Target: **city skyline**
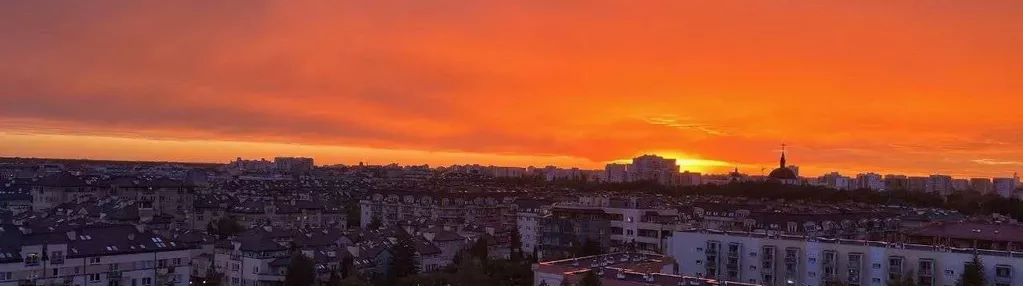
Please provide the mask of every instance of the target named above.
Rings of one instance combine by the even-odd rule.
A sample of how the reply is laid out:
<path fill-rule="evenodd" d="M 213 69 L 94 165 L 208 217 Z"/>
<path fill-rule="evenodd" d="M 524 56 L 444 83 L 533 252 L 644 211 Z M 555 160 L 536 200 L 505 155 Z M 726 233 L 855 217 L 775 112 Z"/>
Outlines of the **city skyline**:
<path fill-rule="evenodd" d="M 883 3 L 710 3 L 691 1 L 664 3 L 599 3 L 552 5 L 545 2 L 497 3 L 324 2 L 313 5 L 255 1 L 243 3 L 45 3 L 14 1 L 0 4 L 1 60 L 9 67 L 0 72 L 0 156 L 222 162 L 238 157 L 307 156 L 327 164 L 359 162 L 444 165 L 474 163 L 504 166 L 555 166 L 600 169 L 604 164 L 650 153 L 678 159 L 686 170 L 723 174 L 737 165 L 747 174 L 774 167 L 779 143 L 789 143 L 789 161 L 810 177 L 827 173 L 947 174 L 958 177 L 1008 177 L 1023 165 L 1023 141 L 1017 107 L 1022 104 L 1023 36 L 1022 4 L 1017 1 Z"/>

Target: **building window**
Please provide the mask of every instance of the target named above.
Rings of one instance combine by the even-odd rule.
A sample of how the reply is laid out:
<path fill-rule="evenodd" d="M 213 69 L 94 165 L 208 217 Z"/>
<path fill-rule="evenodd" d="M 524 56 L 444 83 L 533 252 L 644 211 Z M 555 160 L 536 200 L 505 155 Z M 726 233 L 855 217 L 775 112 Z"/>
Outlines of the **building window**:
<path fill-rule="evenodd" d="M 240 282 L 239 278 L 231 278 L 231 283 L 232 285 L 236 285 L 236 286 L 240 284 Z"/>
<path fill-rule="evenodd" d="M 52 277 L 58 277 L 59 275 L 59 271 L 58 271 L 59 269 L 58 268 L 54 268 L 53 270 L 52 268 Z"/>
<path fill-rule="evenodd" d="M 100 280 L 100 274 L 96 273 L 94 274 L 89 274 L 88 277 L 89 282 L 99 282 Z"/>
<path fill-rule="evenodd" d="M 52 264 L 62 264 L 64 261 L 64 252 L 62 251 L 53 251 L 52 253 L 51 251 L 50 262 Z"/>
<path fill-rule="evenodd" d="M 182 265 L 182 259 L 180 258 L 174 258 L 172 261 L 174 266 Z"/>
<path fill-rule="evenodd" d="M 148 277 L 146 277 L 141 279 L 142 282 L 141 285 L 151 285 L 152 283 L 152 278 Z M 235 279 L 237 279 L 236 277 Z"/>
<path fill-rule="evenodd" d="M 25 265 L 28 266 L 35 266 L 39 265 L 40 259 L 39 255 L 36 253 L 30 253 L 26 256 L 25 261 Z"/>
<path fill-rule="evenodd" d="M 995 276 L 999 278 L 1011 278 L 1012 271 L 1011 267 L 1006 265 L 997 265 L 995 268 Z"/>
<path fill-rule="evenodd" d="M 161 268 L 163 267 L 167 267 L 168 260 L 166 259 L 160 259 L 162 260 L 158 260 L 157 266 Z"/>
<path fill-rule="evenodd" d="M 259 267 L 257 266 L 253 266 L 253 274 L 258 274 L 259 272 Z"/>
<path fill-rule="evenodd" d="M 100 264 L 100 257 L 90 257 L 88 260 L 89 264 L 91 265 Z"/>
<path fill-rule="evenodd" d="M 0 281 L 7 281 L 12 280 L 12 272 L 0 272 Z"/>
<path fill-rule="evenodd" d="M 232 263 L 231 266 L 231 270 L 234 272 L 236 272 L 240 270 L 240 268 L 239 264 L 235 263 Z"/>
<path fill-rule="evenodd" d="M 118 271 L 119 269 L 119 264 L 115 263 L 111 264 L 109 266 L 110 271 Z"/>

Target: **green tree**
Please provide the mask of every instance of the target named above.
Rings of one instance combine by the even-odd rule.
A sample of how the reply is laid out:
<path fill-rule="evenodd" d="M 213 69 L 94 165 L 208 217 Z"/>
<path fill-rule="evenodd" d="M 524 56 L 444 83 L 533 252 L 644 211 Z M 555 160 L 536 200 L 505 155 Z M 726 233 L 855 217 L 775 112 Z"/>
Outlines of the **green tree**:
<path fill-rule="evenodd" d="M 485 265 L 489 258 L 489 252 L 488 245 L 486 241 L 483 237 L 479 237 L 470 248 L 470 254 L 475 258 Z"/>
<path fill-rule="evenodd" d="M 380 229 L 382 226 L 382 222 L 380 218 L 377 216 L 373 216 L 375 217 L 372 217 L 371 221 L 367 226 L 368 229 L 375 230 Z"/>
<path fill-rule="evenodd" d="M 897 280 L 893 280 L 889 281 L 887 285 L 892 286 L 917 286 L 915 273 L 913 270 L 909 270 Z"/>
<path fill-rule="evenodd" d="M 240 224 L 234 217 L 228 216 L 221 219 L 217 221 L 215 228 L 215 234 L 223 238 L 229 237 L 245 231 L 245 227 Z"/>
<path fill-rule="evenodd" d="M 521 236 L 517 227 L 513 227 L 510 236 L 509 250 L 510 260 L 518 262 L 523 260 L 523 256 Z"/>
<path fill-rule="evenodd" d="M 964 270 L 959 281 L 959 285 L 964 286 L 987 286 L 986 275 L 985 276 L 984 266 L 979 256 L 976 253 L 973 257 L 972 261 L 964 265 Z"/>
<path fill-rule="evenodd" d="M 580 281 L 577 286 L 601 286 L 602 284 L 601 279 L 592 271 L 587 271 L 584 275 Z"/>
<path fill-rule="evenodd" d="M 577 257 L 583 257 L 597 255 L 602 254 L 603 251 L 598 242 L 591 239 L 587 238 L 577 250 L 574 254 Z"/>
<path fill-rule="evenodd" d="M 403 232 L 399 232 L 395 245 L 391 248 L 393 256 L 391 262 L 389 275 L 394 278 L 400 279 L 418 274 L 419 270 L 416 261 L 416 248 L 412 237 L 410 234 Z"/>
<path fill-rule="evenodd" d="M 361 218 L 361 206 L 359 201 L 353 198 L 347 201 L 345 205 L 346 216 L 346 220 L 347 228 L 360 228 Z"/>
<path fill-rule="evenodd" d="M 207 271 L 207 276 L 203 284 L 205 286 L 219 286 L 223 285 L 224 274 L 211 267 Z"/>
<path fill-rule="evenodd" d="M 452 275 L 451 284 L 454 285 L 464 286 L 483 285 L 489 285 L 489 277 L 486 275 L 481 262 L 477 259 L 472 257 L 463 257 L 457 267 L 457 271 Z"/>
<path fill-rule="evenodd" d="M 315 283 L 316 274 L 314 261 L 300 252 L 293 252 L 287 270 L 284 283 L 285 286 L 309 286 Z"/>
<path fill-rule="evenodd" d="M 330 276 L 327 282 L 326 281 L 326 286 L 342 286 L 342 277 L 340 273 L 340 270 L 336 269 L 330 272 Z"/>

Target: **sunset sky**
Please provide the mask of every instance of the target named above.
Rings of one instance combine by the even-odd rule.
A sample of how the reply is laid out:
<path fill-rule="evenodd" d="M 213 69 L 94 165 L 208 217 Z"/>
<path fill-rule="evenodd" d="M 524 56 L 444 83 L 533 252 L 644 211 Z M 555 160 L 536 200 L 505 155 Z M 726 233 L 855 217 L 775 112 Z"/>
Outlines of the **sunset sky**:
<path fill-rule="evenodd" d="M 833 171 L 976 176 L 1009 176 L 1023 166 L 1023 1 L 810 1 L 356 1 L 198 1 L 0 1 L 0 156 L 84 158 L 226 162 L 236 157 L 313 156 L 321 163 L 432 164 L 474 163 L 515 166 L 550 165 L 601 168 L 605 163 L 651 152 L 684 159 L 683 169 L 717 173 L 736 166 L 748 174 L 776 166 L 779 144 L 789 144 L 789 163 L 800 165 L 803 176 Z"/>

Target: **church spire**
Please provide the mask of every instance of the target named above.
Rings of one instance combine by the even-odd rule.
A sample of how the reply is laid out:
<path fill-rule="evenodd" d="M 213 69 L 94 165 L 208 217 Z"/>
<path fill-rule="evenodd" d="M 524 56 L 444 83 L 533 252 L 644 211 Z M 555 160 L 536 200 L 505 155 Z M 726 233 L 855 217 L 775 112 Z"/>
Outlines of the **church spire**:
<path fill-rule="evenodd" d="M 780 160 L 780 166 L 781 168 L 785 168 L 786 166 L 785 149 L 786 145 L 784 144 L 782 144 L 782 152 Z"/>

